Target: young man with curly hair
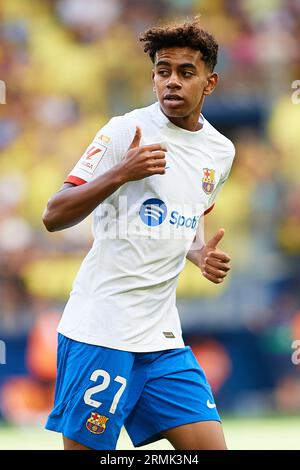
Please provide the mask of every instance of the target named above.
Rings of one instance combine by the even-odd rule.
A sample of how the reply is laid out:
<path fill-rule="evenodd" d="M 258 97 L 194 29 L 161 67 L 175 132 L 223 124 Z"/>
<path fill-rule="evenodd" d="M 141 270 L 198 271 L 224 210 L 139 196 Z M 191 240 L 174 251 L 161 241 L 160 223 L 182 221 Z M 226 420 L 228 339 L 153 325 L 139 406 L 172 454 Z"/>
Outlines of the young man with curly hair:
<path fill-rule="evenodd" d="M 204 100 L 216 87 L 218 76 L 214 71 L 217 59 L 218 46 L 213 37 L 202 29 L 197 19 L 180 25 L 152 28 L 139 37 L 153 63 L 152 80 L 158 102 L 113 118 L 101 129 L 69 175 L 60 191 L 51 198 L 44 213 L 44 224 L 49 231 L 61 230 L 76 224 L 93 212 L 93 232 L 95 240 L 78 273 L 58 328 L 58 371 L 54 406 L 45 428 L 62 433 L 65 449 L 115 449 L 120 430 L 124 425 L 134 445 L 138 447 L 165 437 L 177 449 L 226 449 L 220 419 L 209 384 L 190 347 L 184 345 L 175 297 L 177 280 L 187 258 L 192 261 L 210 282 L 221 283 L 229 270 L 229 256 L 216 247 L 225 233 L 221 228 L 210 241 L 195 248 L 192 244 L 200 225 L 200 218 L 212 209 L 216 195 L 228 176 L 234 155 L 234 145 L 210 125 L 201 113 Z"/>

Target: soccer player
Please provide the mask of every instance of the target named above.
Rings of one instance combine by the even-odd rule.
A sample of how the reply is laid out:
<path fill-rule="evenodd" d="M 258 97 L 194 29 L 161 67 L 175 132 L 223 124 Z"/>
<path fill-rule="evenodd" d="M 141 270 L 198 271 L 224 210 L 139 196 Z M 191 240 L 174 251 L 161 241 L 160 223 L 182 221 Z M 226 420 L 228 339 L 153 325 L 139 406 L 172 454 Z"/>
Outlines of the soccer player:
<path fill-rule="evenodd" d="M 175 297 L 177 280 L 187 258 L 193 262 L 207 279 L 217 284 L 222 282 L 228 272 L 230 258 L 216 246 L 224 235 L 224 229 L 220 229 L 209 242 L 197 247 L 192 246 L 203 215 L 212 209 L 216 195 L 228 176 L 234 156 L 234 145 L 207 121 L 201 113 L 204 100 L 216 87 L 218 76 L 214 71 L 217 59 L 218 46 L 213 37 L 201 28 L 197 19 L 187 23 L 149 29 L 140 38 L 153 63 L 152 80 L 157 99 L 154 104 L 111 119 L 98 133 L 67 178 L 60 191 L 51 198 L 43 215 L 44 224 L 49 231 L 61 230 L 77 224 L 93 212 L 93 226 L 94 242 L 79 270 L 58 328 L 58 367 L 54 407 L 45 428 L 62 433 L 65 449 L 114 449 L 123 424 L 136 447 L 165 438 L 177 449 L 226 449 L 220 419 L 209 384 L 190 347 L 184 345 Z"/>

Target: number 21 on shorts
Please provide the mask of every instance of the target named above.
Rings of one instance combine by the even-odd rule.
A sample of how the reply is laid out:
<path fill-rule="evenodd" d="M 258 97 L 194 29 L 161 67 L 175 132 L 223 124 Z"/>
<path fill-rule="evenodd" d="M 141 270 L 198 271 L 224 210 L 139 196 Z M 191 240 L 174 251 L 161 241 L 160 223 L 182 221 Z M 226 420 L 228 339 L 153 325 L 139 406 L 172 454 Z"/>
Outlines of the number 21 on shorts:
<path fill-rule="evenodd" d="M 105 390 L 109 387 L 111 381 L 111 377 L 107 371 L 100 369 L 94 371 L 91 375 L 90 380 L 96 382 L 100 376 L 102 379 L 102 383 L 91 388 L 87 389 L 84 395 L 84 402 L 88 405 L 93 407 L 98 408 L 102 405 L 102 402 L 92 399 L 92 396 L 95 394 Z M 120 399 L 126 387 L 127 382 L 125 378 L 118 375 L 114 379 L 114 381 L 122 384 L 114 396 L 111 406 L 109 410 L 110 413 L 114 414 L 118 405 Z"/>

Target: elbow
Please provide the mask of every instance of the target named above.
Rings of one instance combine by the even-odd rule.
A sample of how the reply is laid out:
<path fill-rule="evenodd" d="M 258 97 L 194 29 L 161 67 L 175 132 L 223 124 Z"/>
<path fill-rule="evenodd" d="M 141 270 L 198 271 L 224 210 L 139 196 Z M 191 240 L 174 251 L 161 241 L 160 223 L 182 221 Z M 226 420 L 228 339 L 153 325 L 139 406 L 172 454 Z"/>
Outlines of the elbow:
<path fill-rule="evenodd" d="M 55 232 L 57 229 L 53 215 L 48 203 L 47 207 L 46 208 L 43 213 L 42 218 L 43 223 L 48 232 Z"/>
<path fill-rule="evenodd" d="M 54 227 L 51 222 L 51 217 L 50 219 L 48 211 L 46 208 L 43 214 L 42 219 L 42 220 L 45 227 L 49 232 L 53 232 L 55 231 Z"/>

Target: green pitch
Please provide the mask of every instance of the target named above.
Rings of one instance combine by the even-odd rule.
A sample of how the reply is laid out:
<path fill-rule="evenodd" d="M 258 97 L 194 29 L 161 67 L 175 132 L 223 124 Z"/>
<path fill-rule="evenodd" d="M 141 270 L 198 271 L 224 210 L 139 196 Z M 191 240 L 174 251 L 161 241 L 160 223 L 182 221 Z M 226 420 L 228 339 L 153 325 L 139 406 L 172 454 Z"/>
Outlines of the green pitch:
<path fill-rule="evenodd" d="M 237 419 L 227 418 L 223 419 L 223 425 L 227 444 L 230 449 L 253 450 L 259 449 L 278 450 L 300 450 L 300 421 L 298 417 L 262 417 L 253 419 Z M 17 449 L 21 450 L 55 449 L 62 449 L 61 437 L 56 433 L 37 428 L 29 427 L 10 427 L 4 425 L 0 427 L 0 450 Z M 131 442 L 125 431 L 123 431 L 118 442 L 118 450 L 133 449 Z M 165 439 L 142 448 L 155 450 L 164 449 L 173 449 Z"/>

